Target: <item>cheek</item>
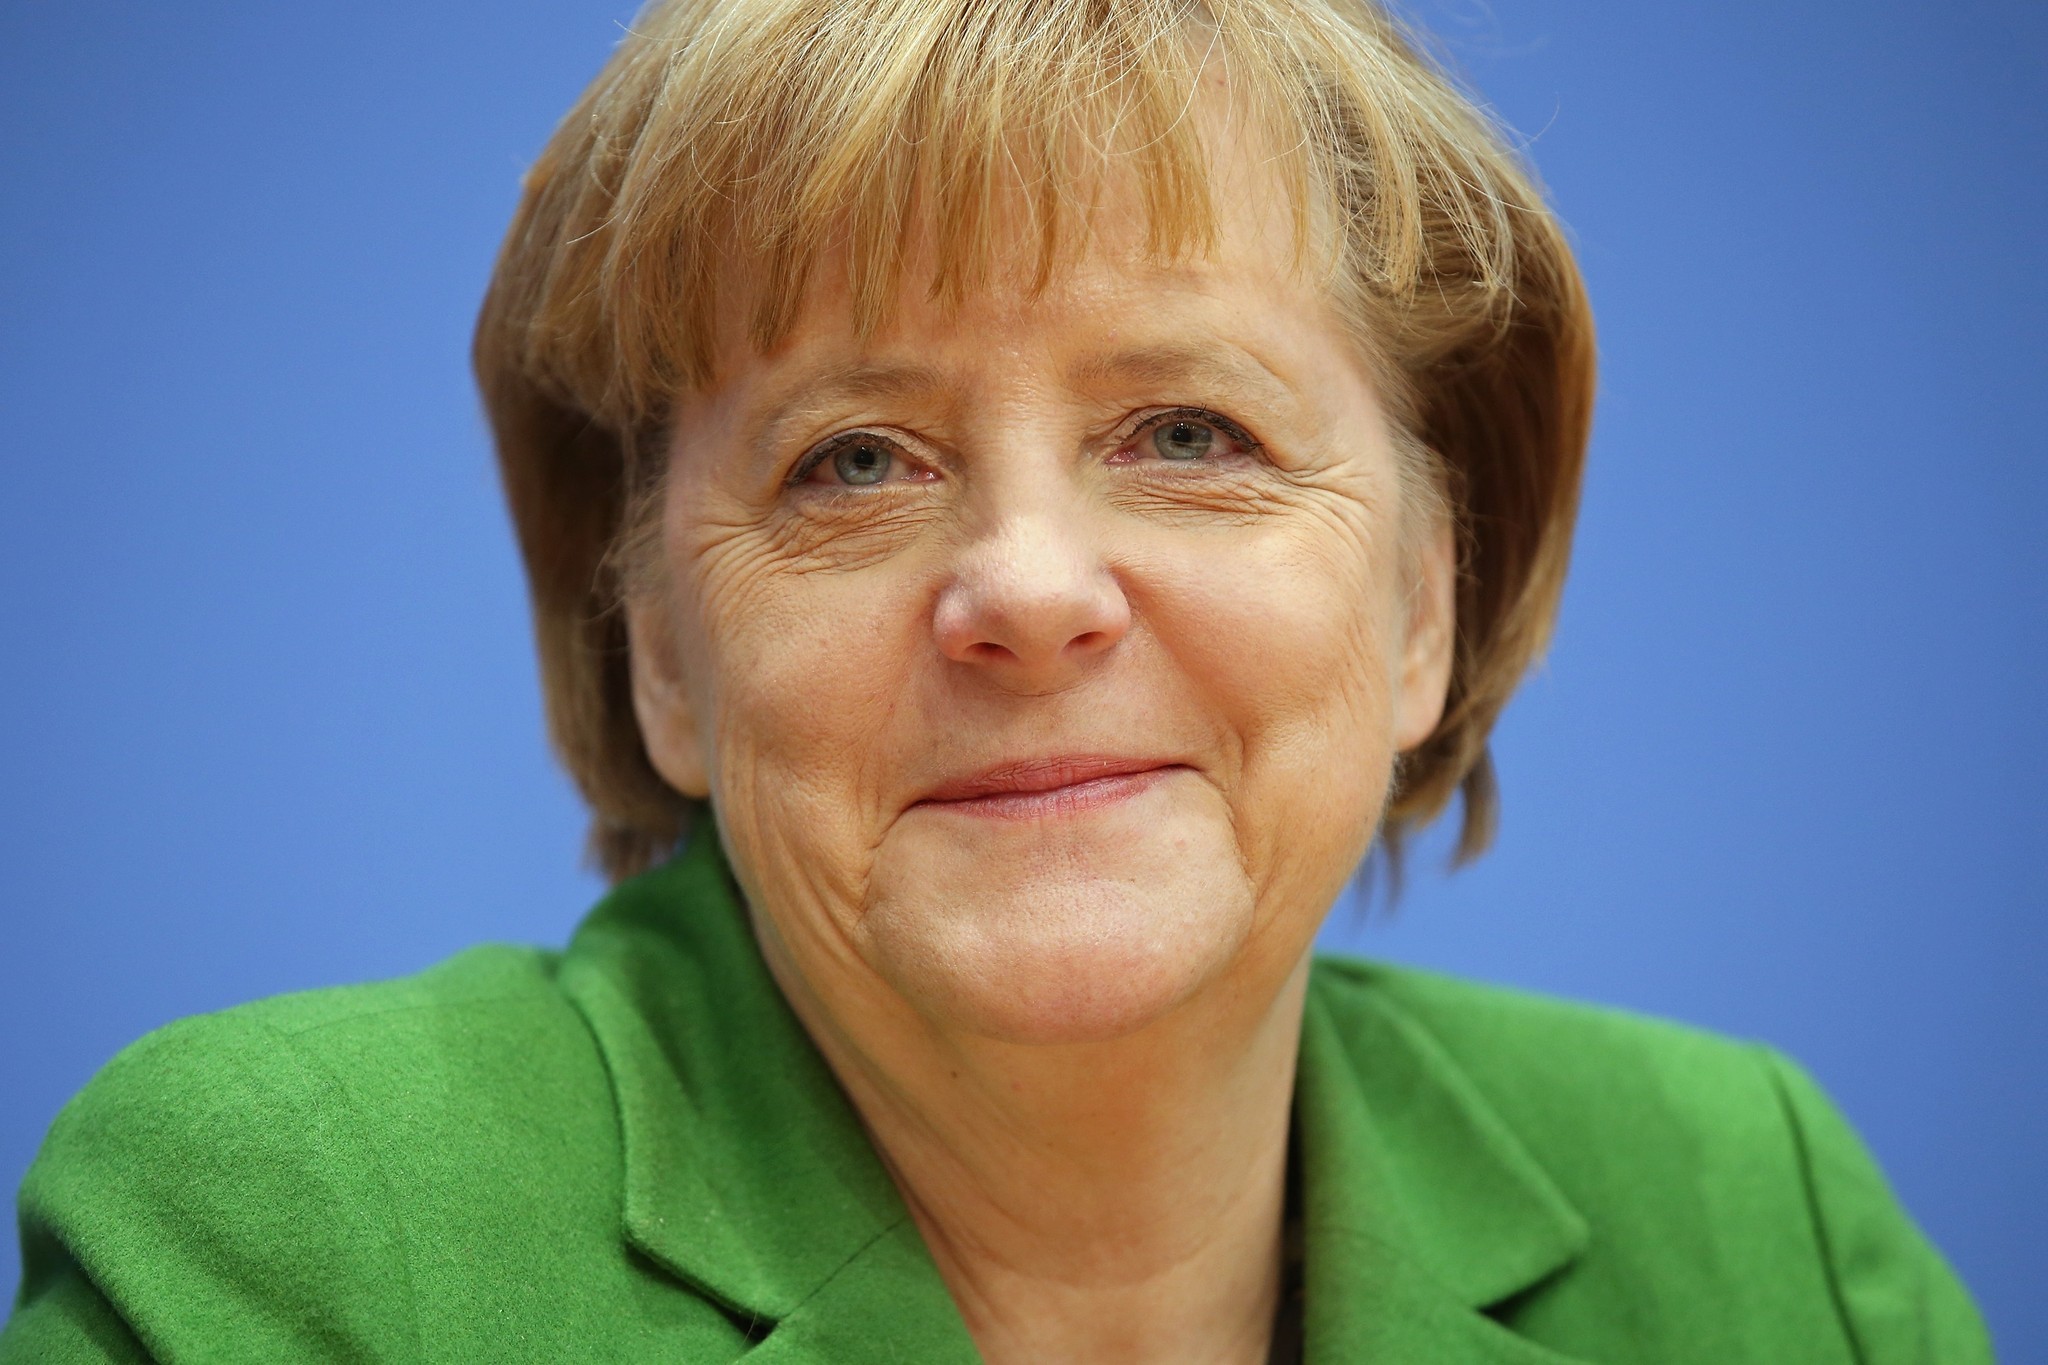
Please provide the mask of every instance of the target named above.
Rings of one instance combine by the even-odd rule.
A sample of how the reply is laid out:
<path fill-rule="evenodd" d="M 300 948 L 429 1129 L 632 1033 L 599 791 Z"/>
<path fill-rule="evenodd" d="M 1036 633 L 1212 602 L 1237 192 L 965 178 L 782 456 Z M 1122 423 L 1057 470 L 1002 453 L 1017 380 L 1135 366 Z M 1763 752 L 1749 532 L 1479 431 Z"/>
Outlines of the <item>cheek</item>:
<path fill-rule="evenodd" d="M 1239 749 L 1232 801 L 1247 865 L 1282 880 L 1311 866 L 1348 865 L 1363 853 L 1379 818 L 1393 763 L 1394 664 L 1399 631 L 1393 557 L 1355 516 L 1304 510 L 1283 525 L 1224 533 L 1205 545 L 1187 544 L 1164 550 L 1144 566 L 1149 615 L 1162 644 L 1228 726 Z"/>
<path fill-rule="evenodd" d="M 701 715 L 707 717 L 715 800 L 726 823 L 772 825 L 781 839 L 853 839 L 876 803 L 877 783 L 871 769 L 877 738 L 898 726 L 917 635 L 914 587 L 881 566 L 845 573 L 797 568 L 758 532 L 721 533 L 698 526 L 676 556 L 689 624 L 684 649 Z"/>
<path fill-rule="evenodd" d="M 1314 725 L 1330 740 L 1345 734 L 1376 737 L 1391 730 L 1391 683 L 1399 629 L 1386 558 L 1364 535 L 1338 519 L 1304 515 L 1297 525 L 1234 532 L 1163 550 L 1147 559 L 1141 571 L 1149 615 L 1164 644 L 1231 714 L 1255 732 Z"/>

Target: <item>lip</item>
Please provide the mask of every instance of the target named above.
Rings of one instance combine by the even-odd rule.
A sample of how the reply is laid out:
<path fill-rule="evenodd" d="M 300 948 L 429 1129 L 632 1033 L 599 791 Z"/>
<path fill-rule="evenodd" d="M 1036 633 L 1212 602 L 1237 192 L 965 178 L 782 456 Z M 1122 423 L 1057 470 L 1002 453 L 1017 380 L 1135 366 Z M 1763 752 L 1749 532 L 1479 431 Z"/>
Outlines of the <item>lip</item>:
<path fill-rule="evenodd" d="M 1135 796 L 1169 773 L 1187 766 L 1171 759 L 1102 755 L 1065 755 L 1000 764 L 942 783 L 915 804 L 964 814 L 1011 818 L 1048 816 L 1097 807 Z"/>

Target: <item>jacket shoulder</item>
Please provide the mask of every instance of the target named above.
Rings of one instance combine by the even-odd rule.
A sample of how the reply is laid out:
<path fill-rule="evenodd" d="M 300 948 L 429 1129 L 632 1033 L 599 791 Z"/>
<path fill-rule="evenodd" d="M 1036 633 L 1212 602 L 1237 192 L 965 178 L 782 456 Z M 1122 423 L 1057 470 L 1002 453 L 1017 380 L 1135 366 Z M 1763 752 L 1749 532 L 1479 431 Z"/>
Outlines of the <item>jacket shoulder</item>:
<path fill-rule="evenodd" d="M 1418 1026 L 1505 1116 L 1539 1135 L 1558 1123 L 1570 1129 L 1653 1114 L 1691 1128 L 1748 1127 L 1757 1132 L 1782 1132 L 1782 1106 L 1764 1047 L 1652 1016 L 1399 966 L 1331 955 L 1317 960 L 1326 991 L 1344 1007 L 1388 1009 Z"/>
<path fill-rule="evenodd" d="M 616 1121 L 602 1063 L 579 1015 L 554 984 L 554 954 L 488 945 L 405 979 L 283 996 L 175 1022 L 122 1051 L 58 1115 L 20 1190 L 25 1275 L 6 1346 L 65 1329 L 66 1304 L 102 1301 L 154 1357 L 200 1359 L 420 1358 L 435 1317 L 481 1274 L 509 1284 L 544 1276 L 567 1254 L 607 1254 L 616 1240 Z"/>
<path fill-rule="evenodd" d="M 272 996 L 175 1023 L 141 1040 L 138 1047 L 161 1035 L 210 1020 L 239 1022 L 289 1034 L 301 1034 L 336 1025 L 378 1032 L 392 1026 L 402 1035 L 406 1025 L 438 1014 L 444 1017 L 515 1001 L 527 1007 L 542 1006 L 561 999 L 554 982 L 560 953 L 528 946 L 492 943 L 472 947 L 416 973 L 380 981 L 334 986 Z"/>
<path fill-rule="evenodd" d="M 1409 968 L 1347 959 L 1325 959 L 1318 964 L 1318 981 L 1338 1020 L 1376 1015 L 1402 1029 L 1448 1083 L 1464 1088 L 1499 1120 L 1593 1228 L 1594 1241 L 1664 1261 L 1675 1273 L 1683 1239 L 1735 1236 L 1741 1245 L 1808 1251 L 1801 1155 L 1768 1054 L 1762 1048 L 1676 1023 Z"/>
<path fill-rule="evenodd" d="M 288 1134 L 294 1119 L 312 1125 L 316 1136 L 383 1149 L 385 1138 L 419 1140 L 438 1129 L 470 1136 L 455 1148 L 469 1167 L 506 1153 L 475 1138 L 515 1118 L 509 1107 L 560 1112 L 570 1096 L 583 1100 L 606 1093 L 601 1062 L 579 1014 L 555 984 L 556 953 L 504 945 L 484 945 L 405 978 L 286 994 L 180 1020 L 146 1035 L 112 1059 L 58 1115 L 36 1166 L 52 1172 L 99 1152 L 104 1139 L 143 1131 L 169 1137 L 193 1127 L 239 1151 Z M 384 1176 L 436 1159 L 435 1153 L 379 1152 L 397 1162 Z"/>
<path fill-rule="evenodd" d="M 1337 1012 L 1379 1010 L 1420 1034 L 1503 1121 L 1590 1224 L 1593 1238 L 1584 1268 L 1521 1307 L 1530 1329 L 1572 1330 L 1574 1314 L 1606 1315 L 1654 1282 L 1663 1298 L 1685 1283 L 1720 1302 L 1752 1304 L 1744 1323 L 1688 1324 L 1693 1338 L 1737 1330 L 1756 1339 L 1730 1345 L 1724 1358 L 1771 1358 L 1768 1324 L 1792 1319 L 1813 1301 L 1826 1302 L 1861 1365 L 1928 1365 L 1992 1360 L 1982 1321 L 1953 1274 L 1899 1205 L 1879 1168 L 1846 1120 L 1802 1068 L 1770 1047 L 1639 1014 L 1383 964 L 1335 957 L 1317 961 L 1317 982 Z"/>

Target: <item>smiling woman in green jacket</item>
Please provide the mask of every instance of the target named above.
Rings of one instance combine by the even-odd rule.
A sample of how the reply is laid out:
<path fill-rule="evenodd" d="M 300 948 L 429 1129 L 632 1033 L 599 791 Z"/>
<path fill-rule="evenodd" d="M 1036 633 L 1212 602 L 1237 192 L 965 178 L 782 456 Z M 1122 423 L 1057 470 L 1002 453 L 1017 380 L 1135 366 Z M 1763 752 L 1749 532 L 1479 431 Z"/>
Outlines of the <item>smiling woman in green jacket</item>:
<path fill-rule="evenodd" d="M 0 1360 L 1543 1362 L 1983 1362 L 1991 1353 L 1969 1302 L 1824 1098 L 1781 1057 L 1679 1028 L 1310 953 L 1317 925 L 1364 854 L 1460 803 L 1462 856 L 1484 848 L 1496 811 L 1486 734 L 1551 627 L 1566 563 L 1593 388 L 1591 319 L 1561 232 L 1502 140 L 1367 0 L 664 0 L 644 14 L 532 171 L 479 324 L 476 359 L 528 568 L 554 739 L 594 810 L 593 851 L 618 884 L 562 953 L 480 948 L 411 980 L 279 999 L 174 1025 L 127 1050 L 61 1114 L 20 1195 L 26 1274 Z"/>

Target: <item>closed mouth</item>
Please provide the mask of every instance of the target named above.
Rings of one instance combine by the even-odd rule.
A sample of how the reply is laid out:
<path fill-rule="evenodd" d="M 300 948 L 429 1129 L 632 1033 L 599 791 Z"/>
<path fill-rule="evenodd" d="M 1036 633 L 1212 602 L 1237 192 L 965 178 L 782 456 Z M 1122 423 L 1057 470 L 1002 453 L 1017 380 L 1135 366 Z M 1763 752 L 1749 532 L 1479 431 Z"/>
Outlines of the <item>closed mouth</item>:
<path fill-rule="evenodd" d="M 970 815 L 1009 817 L 1045 817 L 1097 807 L 1134 796 L 1185 764 L 1162 759 L 1098 756 L 1063 756 L 998 765 L 940 785 L 915 804 Z"/>

